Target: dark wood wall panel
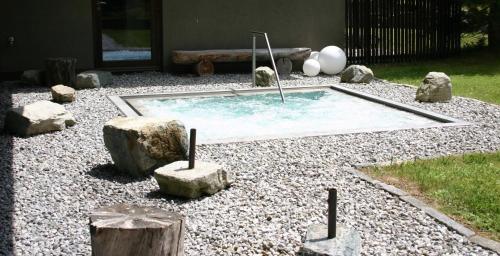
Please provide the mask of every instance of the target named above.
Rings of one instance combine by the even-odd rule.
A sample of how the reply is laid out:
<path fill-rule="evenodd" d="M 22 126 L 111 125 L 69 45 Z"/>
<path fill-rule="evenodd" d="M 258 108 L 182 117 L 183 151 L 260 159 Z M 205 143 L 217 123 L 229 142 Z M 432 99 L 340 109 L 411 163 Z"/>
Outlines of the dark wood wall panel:
<path fill-rule="evenodd" d="M 408 62 L 423 59 L 449 56 L 460 52 L 460 28 L 461 0 L 345 0 L 346 6 L 345 27 L 346 39 L 346 53 L 350 63 Z"/>

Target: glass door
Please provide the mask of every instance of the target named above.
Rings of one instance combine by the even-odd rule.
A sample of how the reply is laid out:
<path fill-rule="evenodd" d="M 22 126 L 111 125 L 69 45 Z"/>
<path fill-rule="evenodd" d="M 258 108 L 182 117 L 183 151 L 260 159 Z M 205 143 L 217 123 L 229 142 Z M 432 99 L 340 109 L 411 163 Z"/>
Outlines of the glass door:
<path fill-rule="evenodd" d="M 95 6 L 96 46 L 96 66 L 101 67 L 107 67 L 152 68 L 159 67 L 159 59 L 160 55 L 158 49 L 159 32 L 158 25 L 158 16 L 154 11 L 162 9 L 156 6 L 156 0 L 95 0 Z"/>

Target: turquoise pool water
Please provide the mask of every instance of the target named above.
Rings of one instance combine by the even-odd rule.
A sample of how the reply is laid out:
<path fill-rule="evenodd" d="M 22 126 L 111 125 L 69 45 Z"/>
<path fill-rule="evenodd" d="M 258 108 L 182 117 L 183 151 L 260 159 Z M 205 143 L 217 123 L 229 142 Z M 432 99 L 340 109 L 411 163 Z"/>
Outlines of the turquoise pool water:
<path fill-rule="evenodd" d="M 328 134 L 421 127 L 437 124 L 440 122 L 386 106 L 333 90 L 321 90 L 319 91 L 295 92 L 285 93 L 286 103 L 282 104 L 278 93 L 271 93 L 235 96 L 220 96 L 181 98 L 151 99 L 139 99 L 134 102 L 134 106 L 145 116 L 162 116 L 175 118 L 183 122 L 187 128 L 197 128 L 199 143 L 224 140 L 253 139 Z"/>

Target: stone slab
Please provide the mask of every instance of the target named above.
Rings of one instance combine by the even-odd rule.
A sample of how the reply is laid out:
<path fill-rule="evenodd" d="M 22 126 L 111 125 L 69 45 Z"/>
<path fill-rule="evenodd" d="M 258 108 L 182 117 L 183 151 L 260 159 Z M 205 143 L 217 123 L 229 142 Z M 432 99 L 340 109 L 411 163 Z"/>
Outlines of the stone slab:
<path fill-rule="evenodd" d="M 162 192 L 169 195 L 190 198 L 197 198 L 203 195 L 211 195 L 229 186 L 232 182 L 232 177 L 222 166 L 215 163 L 196 161 L 194 169 L 188 169 L 188 161 L 177 161 L 155 170 L 154 176 L 158 183 Z"/>
<path fill-rule="evenodd" d="M 480 236 L 476 235 L 469 237 L 469 240 L 479 245 L 484 248 L 491 250 L 497 253 L 498 254 L 500 254 L 500 243 L 496 241 Z"/>
<path fill-rule="evenodd" d="M 341 256 L 351 256 L 360 255 L 361 249 L 361 237 L 357 231 L 340 224 L 337 225 L 336 230 L 336 237 L 332 239 L 328 239 L 328 229 L 327 225 L 317 224 L 308 226 L 305 242 L 301 252 L 302 255 Z"/>

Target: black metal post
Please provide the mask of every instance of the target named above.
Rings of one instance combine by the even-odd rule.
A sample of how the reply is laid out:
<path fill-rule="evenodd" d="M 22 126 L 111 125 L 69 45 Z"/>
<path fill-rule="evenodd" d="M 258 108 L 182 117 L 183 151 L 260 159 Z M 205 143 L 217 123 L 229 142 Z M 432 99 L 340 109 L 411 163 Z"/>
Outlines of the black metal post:
<path fill-rule="evenodd" d="M 189 169 L 194 169 L 195 167 L 195 160 L 196 142 L 196 129 L 191 129 L 190 132 L 190 138 L 189 157 Z"/>
<path fill-rule="evenodd" d="M 337 206 L 337 190 L 333 188 L 329 190 L 328 205 L 328 239 L 331 239 L 336 237 L 336 222 L 337 214 L 336 210 Z"/>

